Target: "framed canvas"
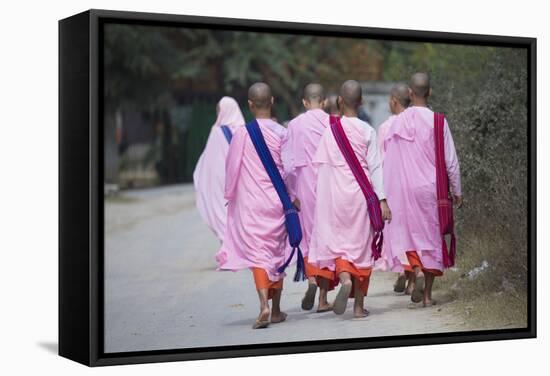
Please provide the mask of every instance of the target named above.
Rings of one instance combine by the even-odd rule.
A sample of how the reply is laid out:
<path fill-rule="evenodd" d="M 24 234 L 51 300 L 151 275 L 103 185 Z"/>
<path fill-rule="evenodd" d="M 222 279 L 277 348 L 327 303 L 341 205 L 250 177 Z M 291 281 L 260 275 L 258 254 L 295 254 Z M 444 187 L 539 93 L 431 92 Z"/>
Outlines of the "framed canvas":
<path fill-rule="evenodd" d="M 528 338 L 536 337 L 536 38 L 482 35 L 99 10 L 90 10 L 59 21 L 59 355 L 90 366 L 374 348 Z M 443 230 L 448 208 L 454 206 L 454 225 Z"/>

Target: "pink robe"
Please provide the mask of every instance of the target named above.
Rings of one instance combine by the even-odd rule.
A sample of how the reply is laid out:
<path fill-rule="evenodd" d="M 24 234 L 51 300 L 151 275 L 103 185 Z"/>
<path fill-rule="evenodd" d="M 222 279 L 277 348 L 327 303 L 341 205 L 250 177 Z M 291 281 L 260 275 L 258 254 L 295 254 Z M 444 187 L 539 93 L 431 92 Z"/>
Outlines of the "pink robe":
<path fill-rule="evenodd" d="M 282 156 L 286 177 L 286 183 L 289 194 L 293 200 L 297 197 L 300 201 L 301 206 L 299 214 L 303 237 L 300 246 L 304 256 L 308 256 L 313 224 L 316 196 L 316 169 L 313 165 L 312 160 L 324 131 L 329 127 L 329 115 L 320 109 L 314 109 L 306 112 L 293 119 L 288 125 L 288 133 L 282 145 Z"/>
<path fill-rule="evenodd" d="M 225 270 L 237 270 L 255 267 L 265 270 L 270 281 L 277 281 L 284 278 L 284 273 L 278 273 L 277 269 L 285 262 L 285 250 L 287 243 L 284 212 L 280 199 L 253 145 L 246 129 L 242 127 L 235 132 L 226 161 L 226 173 L 225 198 L 229 201 L 226 233 L 221 247 L 216 256 L 219 268 Z M 287 132 L 285 128 L 270 119 L 257 119 L 267 145 L 282 176 L 284 176 L 281 158 L 281 144 Z"/>
<path fill-rule="evenodd" d="M 364 269 L 373 267 L 373 261 L 371 249 L 372 237 L 371 224 L 368 214 L 366 200 L 360 188 L 337 145 L 330 128 L 328 128 L 323 135 L 313 161 L 318 167 L 317 196 L 313 229 L 309 252 L 309 262 L 315 264 L 319 267 L 331 267 L 335 259 L 340 258 L 353 263 L 357 268 Z M 385 198 L 380 160 L 375 131 L 371 126 L 357 118 L 342 117 L 341 121 L 344 130 L 373 188 L 379 199 Z"/>
<path fill-rule="evenodd" d="M 379 147 L 380 155 L 383 164 L 384 155 L 385 153 L 384 144 L 384 140 L 389 128 L 394 121 L 396 117 L 396 115 L 391 115 L 389 118 L 380 125 L 377 131 L 377 138 Z"/>
<path fill-rule="evenodd" d="M 196 200 L 198 211 L 203 219 L 221 242 L 224 236 L 226 223 L 227 209 L 225 205 L 226 201 L 223 196 L 224 195 L 225 173 L 225 160 L 229 149 L 229 145 L 220 126 L 225 125 L 229 127 L 234 132 L 245 123 L 243 116 L 237 103 L 232 97 L 223 97 L 219 102 L 219 113 L 215 123 L 212 127 L 204 150 L 198 161 L 193 174 L 193 179 L 196 192 Z"/>
<path fill-rule="evenodd" d="M 387 248 L 384 241 L 383 245 L 381 258 L 376 261 L 375 269 L 382 271 L 390 271 L 403 272 L 404 270 L 403 266 L 399 263 L 395 263 L 392 255 L 388 254 Z M 377 133 L 377 137 L 382 165 L 384 169 L 384 157 L 385 153 L 384 144 L 384 140 L 389 128 L 396 118 L 396 115 L 392 115 L 378 127 Z M 387 185 L 387 182 L 384 184 Z"/>
<path fill-rule="evenodd" d="M 437 208 L 435 158 L 433 127 L 433 111 L 424 107 L 411 107 L 399 114 L 388 130 L 384 142 L 385 149 L 384 166 L 384 179 L 388 204 L 392 212 L 392 221 L 385 227 L 384 238 L 386 248 L 393 258 L 393 265 L 407 264 L 406 251 L 417 251 L 424 268 L 443 270 L 439 224 Z M 445 156 L 451 191 L 457 195 L 461 195 L 460 171 L 454 143 L 447 122 L 445 122 L 444 131 Z"/>

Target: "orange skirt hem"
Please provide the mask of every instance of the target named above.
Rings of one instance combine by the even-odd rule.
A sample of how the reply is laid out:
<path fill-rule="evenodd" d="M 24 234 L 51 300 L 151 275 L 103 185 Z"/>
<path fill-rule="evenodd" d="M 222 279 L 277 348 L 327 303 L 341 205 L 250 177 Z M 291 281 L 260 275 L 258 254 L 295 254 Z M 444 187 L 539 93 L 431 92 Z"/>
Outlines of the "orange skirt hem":
<path fill-rule="evenodd" d="M 321 280 L 324 279 L 329 282 L 328 291 L 334 290 L 336 283 L 336 273 L 326 268 L 320 268 L 315 265 L 308 263 L 308 256 L 304 257 L 306 277 L 315 277 L 318 287 L 321 283 Z"/>
<path fill-rule="evenodd" d="M 353 278 L 354 287 L 350 293 L 350 297 L 354 296 L 355 283 L 359 282 L 359 287 L 365 296 L 367 295 L 371 276 L 372 272 L 372 268 L 358 268 L 352 263 L 346 260 L 339 258 L 337 258 L 335 262 L 336 266 L 336 274 L 338 275 L 343 272 L 347 272 L 351 274 Z"/>
<path fill-rule="evenodd" d="M 423 272 L 427 272 L 433 274 L 438 277 L 443 275 L 442 271 L 438 269 L 434 269 L 424 268 L 424 267 L 418 254 L 416 251 L 407 251 L 406 253 L 411 269 L 411 270 L 415 267 L 419 267 Z"/>
<path fill-rule="evenodd" d="M 409 265 L 403 265 L 404 271 L 407 272 L 412 272 L 414 271 L 412 267 Z"/>
<path fill-rule="evenodd" d="M 254 280 L 257 290 L 264 289 L 268 289 L 268 299 L 272 299 L 275 290 L 281 290 L 283 287 L 283 279 L 276 281 L 270 281 L 266 271 L 261 268 L 254 267 L 251 268 L 253 275 Z"/>

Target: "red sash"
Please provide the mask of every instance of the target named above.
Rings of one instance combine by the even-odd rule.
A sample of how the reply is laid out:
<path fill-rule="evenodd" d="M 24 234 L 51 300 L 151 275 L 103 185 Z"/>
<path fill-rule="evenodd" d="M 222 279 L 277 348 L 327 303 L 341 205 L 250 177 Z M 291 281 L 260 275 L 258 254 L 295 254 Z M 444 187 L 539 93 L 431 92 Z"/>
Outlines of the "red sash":
<path fill-rule="evenodd" d="M 434 113 L 434 130 L 435 152 L 437 202 L 440 232 L 442 241 L 442 248 L 443 262 L 445 269 L 454 266 L 456 253 L 456 241 L 454 231 L 453 204 L 449 194 L 449 181 L 446 169 L 444 146 L 444 114 L 440 113 Z M 450 244 L 450 250 L 448 250 L 445 235 L 451 235 Z"/>
<path fill-rule="evenodd" d="M 381 253 L 383 240 L 383 235 L 384 221 L 381 213 L 380 202 L 369 181 L 344 131 L 339 117 L 331 115 L 330 118 L 331 130 L 338 146 L 354 176 L 366 200 L 369 217 L 374 233 L 371 249 L 374 261 L 381 257 Z"/>

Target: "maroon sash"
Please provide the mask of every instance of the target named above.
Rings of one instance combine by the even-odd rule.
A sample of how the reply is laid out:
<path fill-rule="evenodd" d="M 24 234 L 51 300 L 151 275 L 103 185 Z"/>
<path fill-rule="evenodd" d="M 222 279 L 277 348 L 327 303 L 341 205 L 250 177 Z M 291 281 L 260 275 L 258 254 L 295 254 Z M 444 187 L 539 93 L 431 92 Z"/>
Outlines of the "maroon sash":
<path fill-rule="evenodd" d="M 344 157 L 363 193 L 367 202 L 367 208 L 369 216 L 374 232 L 373 241 L 371 247 L 374 260 L 380 259 L 383 240 L 383 235 L 382 231 L 384 227 L 379 200 L 370 183 L 344 131 L 339 117 L 331 115 L 330 122 L 332 133 L 340 150 Z"/>
<path fill-rule="evenodd" d="M 449 192 L 449 181 L 446 169 L 444 146 L 444 114 L 440 113 L 434 113 L 434 130 L 435 152 L 436 178 L 437 202 L 440 232 L 442 241 L 442 248 L 443 262 L 445 269 L 454 266 L 456 253 L 456 241 L 454 231 L 453 204 Z M 445 235 L 451 235 L 450 244 L 450 251 L 448 251 Z"/>

